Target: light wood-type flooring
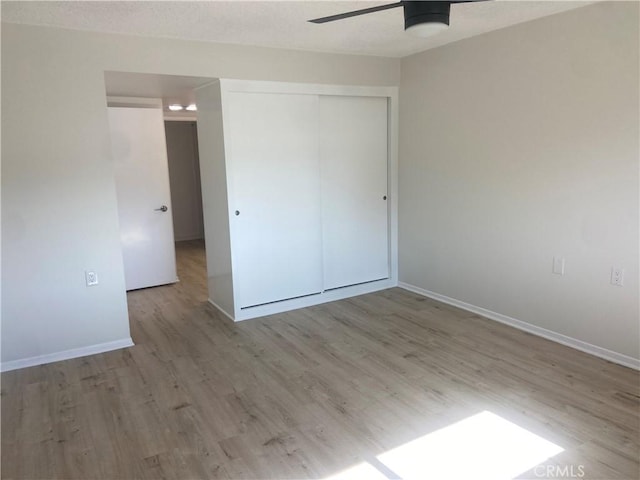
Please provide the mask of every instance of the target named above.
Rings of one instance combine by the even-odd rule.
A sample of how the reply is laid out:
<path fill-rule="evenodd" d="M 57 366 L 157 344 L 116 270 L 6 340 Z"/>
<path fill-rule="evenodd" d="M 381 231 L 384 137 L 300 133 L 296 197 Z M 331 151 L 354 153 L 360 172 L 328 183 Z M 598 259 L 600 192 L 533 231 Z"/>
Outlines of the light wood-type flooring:
<path fill-rule="evenodd" d="M 233 324 L 207 302 L 203 246 L 197 241 L 178 245 L 180 283 L 128 293 L 133 348 L 5 373 L 2 377 L 2 479 L 104 479 L 325 478 L 355 466 L 369 473 L 354 478 L 394 477 L 396 472 L 381 460 L 380 454 L 487 411 L 561 447 L 564 451 L 544 463 L 550 470 L 532 468 L 520 478 L 639 478 L 639 373 L 398 288 L 278 315 Z M 451 472 L 475 458 L 467 447 L 450 451 Z M 412 459 L 425 462 L 436 461 L 434 452 L 422 451 Z M 490 427 L 481 436 L 483 448 L 496 440 Z M 428 478 L 427 471 L 417 471 L 412 478 Z"/>

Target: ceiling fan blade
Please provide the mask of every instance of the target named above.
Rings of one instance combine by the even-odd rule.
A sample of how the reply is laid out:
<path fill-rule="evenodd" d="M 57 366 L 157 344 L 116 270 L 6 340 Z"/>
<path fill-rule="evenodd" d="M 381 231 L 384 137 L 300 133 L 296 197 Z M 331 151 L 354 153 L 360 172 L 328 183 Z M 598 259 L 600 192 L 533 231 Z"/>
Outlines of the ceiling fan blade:
<path fill-rule="evenodd" d="M 309 22 L 319 24 L 338 20 L 352 17 L 376 12 L 394 8 L 399 7 L 403 5 L 403 1 L 399 1 L 401 2 L 374 7 L 348 12 L 320 18 L 309 20 Z"/>

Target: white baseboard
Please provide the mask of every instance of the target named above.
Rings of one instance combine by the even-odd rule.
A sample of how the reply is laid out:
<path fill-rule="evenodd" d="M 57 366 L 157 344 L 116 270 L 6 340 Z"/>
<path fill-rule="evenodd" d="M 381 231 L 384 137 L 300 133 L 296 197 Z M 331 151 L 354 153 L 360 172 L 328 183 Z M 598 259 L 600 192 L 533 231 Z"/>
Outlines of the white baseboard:
<path fill-rule="evenodd" d="M 59 352 L 5 362 L 0 365 L 0 371 L 4 372 L 24 368 L 65 360 L 111 351 L 133 346 L 134 344 L 131 337 L 118 340 Z"/>
<path fill-rule="evenodd" d="M 235 323 L 234 317 L 230 314 L 228 312 L 215 302 L 209 298 L 208 301 L 208 302 L 232 321 L 234 321 Z"/>
<path fill-rule="evenodd" d="M 498 313 L 452 298 L 399 281 L 399 287 L 412 292 L 468 311 L 527 332 L 590 354 L 633 369 L 640 370 L 640 360 L 623 354 L 600 347 L 526 322 Z"/>

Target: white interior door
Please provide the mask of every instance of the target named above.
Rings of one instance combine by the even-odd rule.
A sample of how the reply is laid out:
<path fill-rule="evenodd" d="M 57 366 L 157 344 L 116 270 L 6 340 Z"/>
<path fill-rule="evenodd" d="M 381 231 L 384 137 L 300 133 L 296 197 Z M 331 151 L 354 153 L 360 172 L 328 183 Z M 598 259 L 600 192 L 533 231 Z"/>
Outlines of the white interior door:
<path fill-rule="evenodd" d="M 377 97 L 320 96 L 320 156 L 322 183 L 322 209 L 324 284 L 325 290 L 389 278 L 389 258 L 387 184 L 388 154 L 387 99 Z"/>
<path fill-rule="evenodd" d="M 237 294 L 238 305 L 242 308 L 319 293 L 322 289 L 322 237 L 320 219 L 320 181 L 318 151 L 318 97 L 314 95 L 255 93 L 229 93 L 228 98 L 228 129 L 225 133 L 226 143 L 232 162 L 232 198 L 230 202 L 234 269 L 234 290 Z"/>
<path fill-rule="evenodd" d="M 131 290 L 171 283 L 177 281 L 174 238 L 172 221 L 166 145 L 162 110 L 150 108 L 120 108 L 113 107 L 108 109 L 116 182 L 120 228 L 125 273 L 126 289 Z"/>

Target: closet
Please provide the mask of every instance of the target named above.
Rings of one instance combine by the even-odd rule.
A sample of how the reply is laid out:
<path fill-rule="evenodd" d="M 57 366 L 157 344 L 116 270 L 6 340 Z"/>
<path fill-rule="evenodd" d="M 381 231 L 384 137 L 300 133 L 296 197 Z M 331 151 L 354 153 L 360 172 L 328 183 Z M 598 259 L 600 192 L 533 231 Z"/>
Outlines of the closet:
<path fill-rule="evenodd" d="M 241 320 L 386 288 L 396 284 L 395 263 L 395 207 L 391 207 L 395 170 L 395 136 L 392 129 L 397 93 L 396 88 L 323 86 L 285 83 L 221 80 L 197 90 L 198 129 L 210 301 L 234 320 Z"/>

